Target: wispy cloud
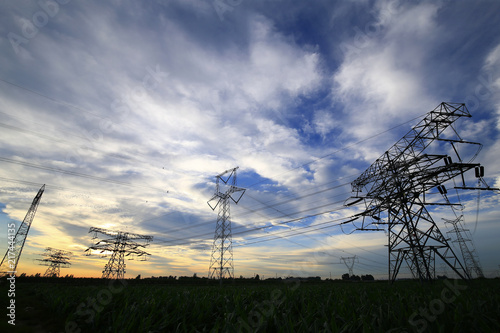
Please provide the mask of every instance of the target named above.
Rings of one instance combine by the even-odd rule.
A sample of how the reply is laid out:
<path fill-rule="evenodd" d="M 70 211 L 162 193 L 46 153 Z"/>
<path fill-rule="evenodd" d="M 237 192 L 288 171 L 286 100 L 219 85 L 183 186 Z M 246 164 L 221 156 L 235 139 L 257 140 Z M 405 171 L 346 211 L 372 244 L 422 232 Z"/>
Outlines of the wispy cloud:
<path fill-rule="evenodd" d="M 39 184 L 48 184 L 29 239 L 29 251 L 34 255 L 54 239 L 76 254 L 77 270 L 94 269 L 107 259 L 85 259 L 81 250 L 91 244 L 87 229 L 94 226 L 154 235 L 151 263 L 130 264 L 131 275 L 144 269 L 152 275 L 206 274 L 216 215 L 206 203 L 214 191 L 214 175 L 239 165 L 239 183 L 249 188 L 239 206 L 232 207 L 235 238 L 238 268 L 243 275 L 285 273 L 288 261 L 299 268 L 314 253 L 326 252 L 335 258 L 337 250 L 366 257 L 365 269 L 386 273 L 382 264 L 372 262 L 380 254 L 378 238 L 355 234 L 347 236 L 335 228 L 261 242 L 279 231 L 302 231 L 326 221 L 349 216 L 349 209 L 325 213 L 340 208 L 350 194 L 349 182 L 406 131 L 412 123 L 386 131 L 434 108 L 443 99 L 475 95 L 476 85 L 446 85 L 453 64 L 463 64 L 459 54 L 475 63 L 460 71 L 475 78 L 482 70 L 495 90 L 498 86 L 498 41 L 459 50 L 449 48 L 444 56 L 435 54 L 441 43 L 462 37 L 449 29 L 450 21 L 442 18 L 453 13 L 465 19 L 469 6 L 465 3 L 454 9 L 447 2 L 409 4 L 396 1 L 340 3 L 244 2 L 220 18 L 210 2 L 193 0 L 132 3 L 69 2 L 50 15 L 36 3 L 2 4 L 0 34 L 4 65 L 0 70 L 0 134 L 1 180 L 0 201 L 8 218 L 21 221 Z M 481 134 L 492 133 L 485 148 L 487 165 L 496 178 L 497 128 L 492 128 L 490 119 L 498 119 L 498 103 L 493 94 L 480 100 L 483 110 L 479 119 L 462 128 L 468 139 L 481 141 Z M 39 11 L 46 12 L 48 20 L 18 53 L 7 37 L 10 31 L 23 37 L 23 23 Z M 328 276 L 329 271 L 344 272 L 337 266 L 330 266 L 326 257 L 317 255 L 319 259 L 308 263 L 306 274 Z M 476 30 L 487 34 L 486 23 L 464 21 Z M 256 244 L 244 245 L 249 238 L 262 236 Z M 265 225 L 274 227 L 237 234 Z M 278 223 L 314 215 L 302 221 Z M 473 10 L 488 11 L 484 3 Z M 483 57 L 469 56 L 479 49 Z"/>

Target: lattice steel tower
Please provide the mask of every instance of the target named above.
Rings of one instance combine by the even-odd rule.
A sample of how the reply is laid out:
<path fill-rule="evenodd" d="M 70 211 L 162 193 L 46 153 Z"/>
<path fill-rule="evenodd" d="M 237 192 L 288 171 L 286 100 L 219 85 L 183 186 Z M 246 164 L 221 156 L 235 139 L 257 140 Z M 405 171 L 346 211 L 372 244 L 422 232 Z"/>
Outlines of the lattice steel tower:
<path fill-rule="evenodd" d="M 41 265 L 45 266 L 49 266 L 45 272 L 43 276 L 46 277 L 59 277 L 60 273 L 60 268 L 68 268 L 71 266 L 70 259 L 72 255 L 72 252 L 47 247 L 44 254 L 40 254 L 45 258 L 41 259 L 36 259 L 39 263 Z"/>
<path fill-rule="evenodd" d="M 455 219 L 449 219 L 443 218 L 446 224 L 451 225 L 451 230 L 446 233 L 454 235 L 453 243 L 458 243 L 465 267 L 466 271 L 471 279 L 474 275 L 480 278 L 484 278 L 484 276 L 476 250 L 473 241 L 472 236 L 469 230 L 464 228 L 464 218 L 463 211 L 465 207 L 463 205 L 459 204 L 457 208 L 455 204 L 452 207 L 455 214 Z M 478 184 L 478 214 L 479 212 L 479 200 L 480 198 L 479 191 L 486 188 L 481 186 L 482 178 L 484 175 L 484 169 L 481 165 L 475 168 L 477 178 L 479 179 Z M 438 191 L 443 197 L 447 203 L 451 204 L 447 194 L 448 192 L 445 186 L 443 185 L 437 187 Z M 485 184 L 487 189 L 488 186 Z"/>
<path fill-rule="evenodd" d="M 466 186 L 464 173 L 481 165 L 472 162 L 480 150 L 481 144 L 462 140 L 451 124 L 463 117 L 471 117 L 465 104 L 449 103 L 441 103 L 377 160 L 351 184 L 355 200 L 348 205 L 363 201 L 366 209 L 354 217 L 362 220 L 362 225 L 357 230 L 382 230 L 379 225 L 387 225 L 388 232 L 389 272 L 389 281 L 395 280 L 403 262 L 407 264 L 414 278 L 422 280 L 430 280 L 435 278 L 435 262 L 436 256 L 449 266 L 460 278 L 470 278 L 469 274 L 439 229 L 426 207 L 430 205 L 454 205 L 450 203 L 431 203 L 426 200 L 426 193 L 459 175 L 463 183 L 462 189 L 473 189 Z M 458 145 L 475 145 L 479 148 L 469 162 L 464 162 L 458 152 Z M 456 161 L 446 154 L 437 154 L 430 152 L 429 145 L 434 142 L 433 149 L 442 149 L 449 144 L 448 151 L 454 154 Z M 442 134 L 448 128 L 452 130 L 452 136 Z"/>
<path fill-rule="evenodd" d="M 8 247 L 6 252 L 0 264 L 0 276 L 8 273 L 12 274 L 16 273 L 17 266 L 20 259 L 21 255 L 30 227 L 32 223 L 45 188 L 45 183 L 40 189 L 34 199 L 23 221 L 16 232 L 15 236 L 8 236 Z"/>
<path fill-rule="evenodd" d="M 359 262 L 359 261 L 356 255 L 352 257 L 341 257 L 341 261 L 345 264 L 349 271 L 349 275 L 351 278 L 354 274 L 353 273 L 353 269 L 355 262 Z"/>
<path fill-rule="evenodd" d="M 452 225 L 452 230 L 448 231 L 448 233 L 454 233 L 456 239 L 452 242 L 458 243 L 464 262 L 465 268 L 470 278 L 475 276 L 479 278 L 484 278 L 484 276 L 476 250 L 469 230 L 464 228 L 462 223 L 464 217 L 461 215 L 454 220 L 444 219 L 445 222 Z"/>
<path fill-rule="evenodd" d="M 232 237 L 230 215 L 230 199 L 237 204 L 245 192 L 245 189 L 237 187 L 236 174 L 238 167 L 227 170 L 216 176 L 216 188 L 213 197 L 206 203 L 214 210 L 219 207 L 218 215 L 212 249 L 211 260 L 208 274 L 210 279 L 218 278 L 221 283 L 223 278 L 234 278 L 233 254 L 232 249 Z M 220 189 L 223 185 L 227 185 L 227 190 Z"/>
<path fill-rule="evenodd" d="M 125 257 L 132 255 L 138 256 L 142 260 L 146 260 L 147 256 L 151 255 L 139 248 L 145 248 L 153 238 L 152 236 L 148 236 L 118 231 L 112 231 L 94 227 L 90 227 L 89 233 L 93 232 L 94 236 L 93 239 L 97 239 L 97 234 L 102 234 L 112 237 L 105 239 L 97 240 L 95 244 L 89 247 L 86 251 L 90 255 L 92 250 L 97 250 L 106 257 L 106 252 L 111 252 L 111 256 L 102 273 L 103 273 L 102 278 L 111 279 L 123 279 L 124 277 L 126 264 L 125 263 Z M 140 240 L 145 241 L 144 244 L 136 242 Z"/>

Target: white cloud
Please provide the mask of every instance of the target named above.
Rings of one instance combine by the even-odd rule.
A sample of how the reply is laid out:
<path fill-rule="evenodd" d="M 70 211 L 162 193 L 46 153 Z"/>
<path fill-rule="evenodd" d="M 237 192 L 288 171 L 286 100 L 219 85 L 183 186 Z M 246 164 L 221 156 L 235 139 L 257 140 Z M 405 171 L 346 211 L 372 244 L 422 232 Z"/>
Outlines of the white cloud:
<path fill-rule="evenodd" d="M 350 47 L 343 61 L 333 77 L 334 87 L 333 93 L 334 99 L 343 102 L 346 121 L 345 131 L 352 134 L 357 138 L 365 138 L 386 129 L 390 126 L 409 119 L 413 115 L 421 114 L 434 108 L 438 102 L 424 90 L 426 78 L 422 75 L 426 57 L 425 51 L 431 47 L 434 39 L 429 37 L 429 30 L 437 29 L 434 21 L 437 8 L 435 5 L 409 5 L 387 11 L 379 11 L 377 19 L 373 25 L 377 30 L 359 28 L 352 41 L 347 42 Z"/>
<path fill-rule="evenodd" d="M 0 77 L 46 96 L 41 96 L 1 82 L 0 122 L 19 129 L 1 127 L 0 156 L 92 176 L 76 176 L 2 162 L 1 177 L 49 185 L 34 223 L 33 251 L 51 242 L 51 237 L 61 237 L 61 246 L 80 250 L 89 245 L 88 226 L 99 226 L 152 234 L 163 242 L 153 246 L 152 275 L 184 275 L 186 270 L 205 274 L 216 215 L 205 203 L 213 192 L 214 176 L 224 170 L 240 165 L 239 176 L 247 186 L 265 180 L 250 188 L 238 206 L 231 207 L 235 224 L 241 230 L 274 223 L 272 230 L 287 230 L 278 222 L 342 206 L 336 202 L 348 197 L 349 186 L 343 186 L 361 169 L 360 162 L 373 161 L 398 138 L 391 133 L 339 150 L 433 108 L 437 104 L 431 92 L 426 91 L 428 51 L 444 32 L 436 20 L 438 5 L 376 2 L 375 21 L 380 23 L 380 31 L 366 30 L 364 23 L 350 13 L 351 5 L 323 5 L 321 10 L 333 12 L 331 26 L 312 38 L 301 27 L 307 20 L 293 28 L 283 18 L 302 18 L 304 3 L 278 14 L 268 11 L 281 6 L 263 6 L 264 12 L 247 3 L 234 9 L 222 23 L 210 2 L 192 0 L 188 2 L 158 1 L 162 6 L 121 2 L 119 11 L 114 4 L 70 2 L 25 47 L 30 57 L 16 57 L 8 43 L 0 41 L 0 47 L 7 56 Z M 260 267 L 255 258 L 262 258 L 262 245 L 266 250 L 266 269 L 307 266 L 311 275 L 318 269 L 326 276 L 329 268 L 321 263 L 310 263 L 302 257 L 330 246 L 312 246 L 331 242 L 351 253 L 359 250 L 357 246 L 377 247 L 368 234 L 346 237 L 334 228 L 245 248 L 247 272 Z M 22 219 L 36 187 L 7 182 L 0 192 L 0 203 L 7 203 L 6 211 L 11 218 Z M 333 63 L 322 38 L 335 41 L 353 28 L 336 22 L 355 22 L 368 35 L 358 41 L 355 52 L 346 56 L 341 63 Z M 289 225 L 294 230 L 352 214 L 351 209 Z M 30 15 L 35 8 L 20 8 L 6 22 L 8 29 L 16 30 L 18 17 Z M 335 102 L 330 108 L 314 97 L 330 90 Z M 487 120 L 465 129 L 466 135 L 480 135 L 479 126 L 487 128 Z M 243 242 L 250 236 L 269 235 L 266 229 L 249 234 L 238 234 L 234 239 Z M 496 67 L 498 50 L 485 57 L 485 66 Z M 97 259 L 88 263 L 95 270 L 103 261 Z M 361 2 L 357 8 L 369 10 L 370 2 Z M 75 260 L 85 267 L 81 252 Z M 192 242 L 196 244 L 167 247 L 167 245 Z M 338 100 L 343 103 L 345 113 L 340 113 Z M 308 4 L 307 11 L 320 10 Z M 96 181 L 95 176 L 113 181 Z"/>

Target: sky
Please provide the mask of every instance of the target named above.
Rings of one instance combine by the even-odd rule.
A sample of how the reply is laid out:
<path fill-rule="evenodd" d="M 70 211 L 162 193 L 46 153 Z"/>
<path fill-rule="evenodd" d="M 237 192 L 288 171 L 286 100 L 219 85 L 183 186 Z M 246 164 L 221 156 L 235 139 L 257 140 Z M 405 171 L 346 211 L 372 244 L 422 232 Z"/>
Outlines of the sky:
<path fill-rule="evenodd" d="M 342 259 L 356 256 L 354 274 L 387 278 L 387 233 L 356 231 L 354 224 L 338 225 L 361 211 L 361 206 L 343 206 L 352 195 L 350 183 L 441 102 L 465 103 L 472 117 L 459 120 L 454 126 L 462 139 L 484 144 L 475 162 L 485 166 L 485 181 L 491 186 L 500 186 L 500 34 L 500 1 L 365 1 L 207 0 L 133 1 L 21 0 L 0 3 L 0 213 L 2 254 L 7 249 L 7 224 L 21 222 L 41 185 L 47 184 L 18 265 L 18 273 L 43 273 L 45 268 L 35 263 L 47 246 L 73 252 L 71 268 L 61 269 L 62 275 L 99 277 L 109 257 L 84 252 L 93 242 L 90 227 L 153 236 L 153 241 L 145 250 L 151 254 L 147 261 L 127 260 L 126 276 L 207 276 L 217 215 L 206 203 L 214 195 L 216 174 L 237 167 L 237 186 L 247 189 L 239 203 L 230 205 L 235 277 L 316 276 L 338 278 L 348 271 Z M 479 202 L 476 190 L 450 194 L 450 201 L 463 203 L 464 223 L 473 240 L 486 277 L 499 276 L 498 246 L 500 209 L 498 191 L 481 191 Z M 452 237 L 443 219 L 450 216 L 450 207 L 428 208 L 443 234 Z M 474 175 L 466 175 L 467 186 L 476 186 Z M 450 273 L 444 266 L 436 264 L 437 274 Z M 435 188 L 428 195 L 439 200 Z M 441 146 L 442 152 L 448 154 L 452 148 Z"/>

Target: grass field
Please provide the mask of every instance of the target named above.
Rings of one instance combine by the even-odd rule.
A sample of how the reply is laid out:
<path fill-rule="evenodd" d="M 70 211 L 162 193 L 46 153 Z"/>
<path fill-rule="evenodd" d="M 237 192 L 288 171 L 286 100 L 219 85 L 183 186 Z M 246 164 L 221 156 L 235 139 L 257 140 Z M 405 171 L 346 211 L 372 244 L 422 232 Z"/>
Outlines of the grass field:
<path fill-rule="evenodd" d="M 307 282 L 293 281 L 272 283 L 264 281 L 251 284 L 228 284 L 221 287 L 214 285 L 147 284 L 145 280 L 101 281 L 91 281 L 76 279 L 61 279 L 60 283 L 50 282 L 17 281 L 16 290 L 16 325 L 15 330 L 3 320 L 0 330 L 8 329 L 13 332 L 500 332 L 500 280 L 483 280 L 466 283 L 462 281 L 446 280 L 422 285 L 414 281 L 400 281 L 392 285 L 382 281 L 357 283 L 336 281 Z"/>

